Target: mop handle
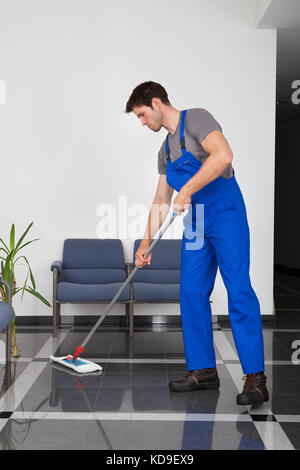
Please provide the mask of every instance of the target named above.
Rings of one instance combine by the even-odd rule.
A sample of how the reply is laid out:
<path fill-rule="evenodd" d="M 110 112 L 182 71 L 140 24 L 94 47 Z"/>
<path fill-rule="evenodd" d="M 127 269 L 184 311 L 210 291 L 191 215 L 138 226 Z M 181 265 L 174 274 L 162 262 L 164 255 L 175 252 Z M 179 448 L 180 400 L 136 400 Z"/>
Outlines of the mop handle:
<path fill-rule="evenodd" d="M 73 361 L 82 353 L 84 348 L 99 326 L 106 316 L 110 311 L 120 296 L 123 291 L 129 283 L 134 276 L 137 270 L 141 269 L 136 266 L 118 291 L 115 295 L 110 303 L 106 308 L 103 313 L 98 320 L 85 339 L 82 343 L 77 349 L 73 357 Z M 144 255 L 145 259 L 152 251 L 157 242 L 159 241 L 170 226 L 177 215 L 174 211 L 166 227 L 160 229 L 157 236 L 152 242 Z"/>

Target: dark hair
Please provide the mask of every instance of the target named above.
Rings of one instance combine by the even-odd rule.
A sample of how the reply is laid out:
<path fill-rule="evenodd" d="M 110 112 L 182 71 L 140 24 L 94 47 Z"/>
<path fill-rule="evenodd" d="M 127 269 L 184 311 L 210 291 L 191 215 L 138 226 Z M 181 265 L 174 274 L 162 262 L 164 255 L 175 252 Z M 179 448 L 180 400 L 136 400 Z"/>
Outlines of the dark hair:
<path fill-rule="evenodd" d="M 151 81 L 147 81 L 138 85 L 133 91 L 126 105 L 126 112 L 129 113 L 133 111 L 133 107 L 145 105 L 152 108 L 152 98 L 159 98 L 165 105 L 170 105 L 167 92 L 163 86 L 157 83 Z"/>

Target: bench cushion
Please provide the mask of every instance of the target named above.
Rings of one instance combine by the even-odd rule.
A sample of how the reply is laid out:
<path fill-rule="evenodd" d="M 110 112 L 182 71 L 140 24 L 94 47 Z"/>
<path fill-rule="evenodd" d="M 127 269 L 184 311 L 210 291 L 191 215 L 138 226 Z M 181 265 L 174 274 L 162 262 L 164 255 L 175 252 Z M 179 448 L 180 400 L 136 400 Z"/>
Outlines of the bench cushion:
<path fill-rule="evenodd" d="M 163 270 L 155 269 L 147 270 L 143 268 L 138 270 L 133 278 L 132 282 L 133 284 L 137 282 L 143 283 L 164 284 L 180 284 L 180 270 L 175 269 L 171 270 Z"/>
<path fill-rule="evenodd" d="M 139 301 L 176 301 L 176 302 L 180 300 L 180 284 L 164 284 L 162 289 L 162 284 L 147 283 L 141 283 L 137 282 L 133 284 L 133 299 Z"/>
<path fill-rule="evenodd" d="M 67 282 L 59 282 L 57 288 L 57 301 L 71 302 L 70 301 L 76 302 L 111 301 L 114 296 L 123 284 L 122 282 L 107 284 L 100 285 L 96 284 L 83 284 Z M 130 289 L 128 285 L 124 290 L 118 300 L 121 301 L 130 300 Z"/>
<path fill-rule="evenodd" d="M 126 279 L 126 271 L 119 269 L 98 269 L 63 269 L 60 278 L 60 282 L 70 282 L 84 284 L 110 284 L 116 282 L 124 282 Z"/>

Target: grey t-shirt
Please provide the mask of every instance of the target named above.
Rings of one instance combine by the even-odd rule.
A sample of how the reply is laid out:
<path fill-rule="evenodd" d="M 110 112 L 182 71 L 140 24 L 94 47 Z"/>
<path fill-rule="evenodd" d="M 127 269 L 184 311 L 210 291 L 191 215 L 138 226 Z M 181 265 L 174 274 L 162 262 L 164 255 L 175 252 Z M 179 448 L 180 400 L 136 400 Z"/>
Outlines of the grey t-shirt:
<path fill-rule="evenodd" d="M 187 110 L 185 121 L 185 126 L 184 133 L 186 149 L 194 155 L 199 161 L 203 163 L 209 155 L 204 149 L 201 144 L 205 137 L 211 132 L 215 130 L 218 130 L 222 132 L 221 126 L 207 110 L 200 108 L 195 108 Z M 180 141 L 180 126 L 182 113 L 181 113 L 178 125 L 174 134 L 169 134 L 170 159 L 172 163 L 174 161 L 182 155 Z M 165 149 L 166 143 L 166 139 L 165 139 L 158 154 L 158 174 L 166 174 L 166 169 L 167 161 Z M 227 179 L 231 178 L 233 174 L 233 169 L 231 164 L 229 164 L 221 176 Z"/>

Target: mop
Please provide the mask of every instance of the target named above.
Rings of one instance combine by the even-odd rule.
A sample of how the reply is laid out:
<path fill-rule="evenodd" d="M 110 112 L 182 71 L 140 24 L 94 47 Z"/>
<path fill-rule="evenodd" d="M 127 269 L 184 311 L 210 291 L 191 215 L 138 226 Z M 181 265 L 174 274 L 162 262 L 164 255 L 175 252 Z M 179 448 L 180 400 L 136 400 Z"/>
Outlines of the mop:
<path fill-rule="evenodd" d="M 102 367 L 95 363 L 79 357 L 79 355 L 83 352 L 86 345 L 102 322 L 119 298 L 123 291 L 130 282 L 139 268 L 136 266 L 115 295 L 110 303 L 106 308 L 85 339 L 77 348 L 74 354 L 61 357 L 50 356 L 50 360 L 72 369 L 79 373 L 84 373 L 84 374 L 96 371 L 101 371 Z M 145 259 L 152 251 L 157 242 L 159 241 L 170 226 L 177 215 L 174 211 L 166 226 L 159 231 L 157 236 L 150 245 L 144 256 Z"/>

